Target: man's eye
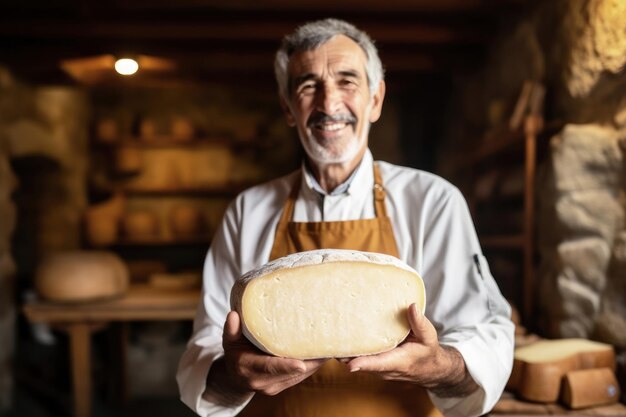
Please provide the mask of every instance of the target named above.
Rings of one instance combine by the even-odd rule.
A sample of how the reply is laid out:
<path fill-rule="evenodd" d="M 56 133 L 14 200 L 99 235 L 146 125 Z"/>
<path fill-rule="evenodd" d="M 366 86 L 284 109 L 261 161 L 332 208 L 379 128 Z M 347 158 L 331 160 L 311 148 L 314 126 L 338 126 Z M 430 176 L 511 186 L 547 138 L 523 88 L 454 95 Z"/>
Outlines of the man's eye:
<path fill-rule="evenodd" d="M 307 94 L 313 93 L 315 91 L 316 85 L 315 83 L 304 83 L 299 86 L 297 91 L 300 93 Z"/>

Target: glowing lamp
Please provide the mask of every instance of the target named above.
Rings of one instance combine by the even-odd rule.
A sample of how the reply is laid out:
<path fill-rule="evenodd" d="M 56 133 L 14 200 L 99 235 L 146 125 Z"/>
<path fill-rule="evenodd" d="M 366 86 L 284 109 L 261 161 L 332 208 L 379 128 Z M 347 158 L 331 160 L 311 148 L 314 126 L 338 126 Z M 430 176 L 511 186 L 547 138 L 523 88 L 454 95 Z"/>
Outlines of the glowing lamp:
<path fill-rule="evenodd" d="M 137 72 L 139 68 L 138 62 L 133 59 L 127 58 L 120 58 L 115 63 L 115 69 L 119 74 L 124 75 L 131 75 Z"/>

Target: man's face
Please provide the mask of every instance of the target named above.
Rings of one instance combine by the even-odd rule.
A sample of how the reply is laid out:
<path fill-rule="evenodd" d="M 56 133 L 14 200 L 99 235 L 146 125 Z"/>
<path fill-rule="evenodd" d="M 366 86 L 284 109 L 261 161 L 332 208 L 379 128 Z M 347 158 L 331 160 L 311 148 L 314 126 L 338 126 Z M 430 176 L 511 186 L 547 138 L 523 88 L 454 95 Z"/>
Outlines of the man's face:
<path fill-rule="evenodd" d="M 339 34 L 316 49 L 297 53 L 291 56 L 288 70 L 290 87 L 289 101 L 283 104 L 289 125 L 297 128 L 303 147 L 313 162 L 321 165 L 338 163 L 345 164 L 361 158 L 367 146 L 369 125 L 379 119 L 384 95 L 384 85 L 382 81 L 375 95 L 371 96 L 366 73 L 366 54 L 352 39 Z"/>

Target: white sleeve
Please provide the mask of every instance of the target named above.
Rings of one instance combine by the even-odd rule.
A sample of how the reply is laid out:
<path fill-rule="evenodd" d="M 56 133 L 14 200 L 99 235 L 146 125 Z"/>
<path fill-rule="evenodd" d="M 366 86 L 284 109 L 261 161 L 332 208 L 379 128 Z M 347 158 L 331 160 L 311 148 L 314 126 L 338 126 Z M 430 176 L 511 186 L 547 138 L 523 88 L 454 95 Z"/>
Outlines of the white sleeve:
<path fill-rule="evenodd" d="M 230 291 L 235 280 L 240 274 L 237 262 L 238 238 L 234 205 L 233 203 L 226 212 L 220 228 L 215 234 L 211 247 L 206 255 L 203 274 L 203 290 L 193 327 L 193 333 L 181 358 L 177 374 L 177 380 L 182 401 L 200 416 L 228 417 L 236 415 L 249 401 L 252 396 L 237 407 L 223 407 L 210 401 L 211 393 L 206 386 L 206 380 L 212 363 L 223 355 L 222 340 L 223 325 L 230 308 Z"/>
<path fill-rule="evenodd" d="M 456 348 L 461 354 L 470 374 L 480 388 L 469 396 L 456 398 L 443 398 L 430 393 L 431 399 L 446 417 L 466 417 L 482 415 L 491 410 L 501 395 L 512 369 L 514 341 L 514 326 L 510 319 L 510 307 L 500 292 L 481 251 L 468 208 L 460 192 L 455 187 L 431 213 L 432 217 L 424 236 L 424 273 L 427 289 L 427 303 L 426 314 L 437 330 L 440 343 Z"/>

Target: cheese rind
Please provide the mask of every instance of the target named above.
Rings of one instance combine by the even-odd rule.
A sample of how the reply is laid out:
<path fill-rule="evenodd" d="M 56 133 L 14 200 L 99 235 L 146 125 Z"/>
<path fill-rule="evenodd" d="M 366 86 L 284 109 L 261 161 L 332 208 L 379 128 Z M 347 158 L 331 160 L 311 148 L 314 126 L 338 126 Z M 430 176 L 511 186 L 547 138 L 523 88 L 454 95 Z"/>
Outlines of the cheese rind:
<path fill-rule="evenodd" d="M 378 353 L 392 349 L 405 339 L 410 330 L 406 310 L 414 302 L 423 313 L 425 305 L 425 291 L 423 281 L 417 272 L 396 258 L 381 254 L 342 250 L 318 250 L 293 254 L 273 261 L 256 270 L 250 271 L 237 281 L 231 293 L 231 307 L 240 314 L 244 335 L 261 350 L 274 355 L 302 359 L 333 357 L 350 357 Z"/>
<path fill-rule="evenodd" d="M 613 370 L 609 368 L 596 368 L 592 369 L 585 369 L 568 372 L 563 378 L 561 399 L 570 408 L 577 409 L 608 404 L 618 403 L 620 395 L 620 388 Z"/>

